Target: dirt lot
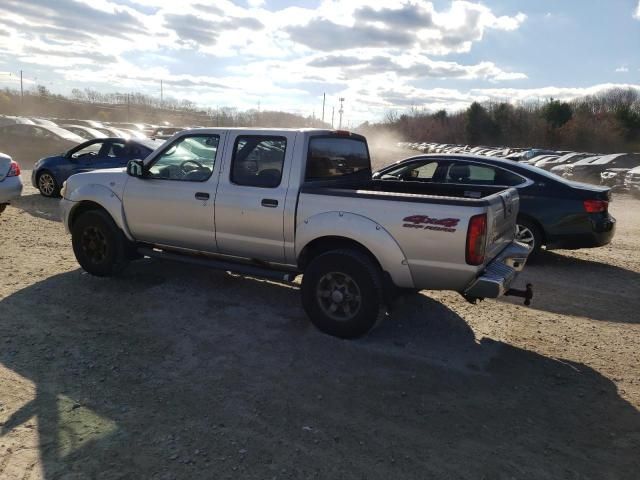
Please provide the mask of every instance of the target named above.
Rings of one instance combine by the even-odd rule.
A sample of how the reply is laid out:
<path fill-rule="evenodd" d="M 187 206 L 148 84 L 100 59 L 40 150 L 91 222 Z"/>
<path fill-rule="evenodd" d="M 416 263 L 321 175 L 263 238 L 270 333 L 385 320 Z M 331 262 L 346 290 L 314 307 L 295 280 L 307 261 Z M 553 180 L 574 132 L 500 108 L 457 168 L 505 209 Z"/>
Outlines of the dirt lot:
<path fill-rule="evenodd" d="M 44 199 L 27 187 L 24 198 L 0 216 L 0 479 L 278 478 L 365 479 L 638 479 L 640 464 L 640 202 L 620 195 L 611 207 L 619 223 L 614 244 L 604 249 L 546 253 L 537 265 L 528 266 L 520 281 L 535 284 L 536 296 L 532 309 L 510 299 L 468 305 L 457 294 L 429 292 L 404 300 L 376 331 L 359 341 L 342 341 L 318 333 L 302 313 L 296 288 L 194 267 L 147 260 L 131 265 L 119 279 L 98 279 L 81 272 L 74 259 L 69 240 L 57 218 L 57 201 Z"/>

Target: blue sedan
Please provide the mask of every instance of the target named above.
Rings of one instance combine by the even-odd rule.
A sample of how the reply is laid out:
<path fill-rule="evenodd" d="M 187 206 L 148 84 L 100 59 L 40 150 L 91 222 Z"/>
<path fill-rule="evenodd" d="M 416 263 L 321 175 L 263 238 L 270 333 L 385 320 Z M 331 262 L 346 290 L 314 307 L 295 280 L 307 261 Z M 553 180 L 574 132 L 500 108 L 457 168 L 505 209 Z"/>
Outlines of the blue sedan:
<path fill-rule="evenodd" d="M 59 196 L 60 189 L 64 181 L 73 174 L 101 169 L 125 167 L 131 159 L 143 159 L 163 143 L 162 141 L 148 140 L 127 140 L 120 138 L 100 138 L 85 142 L 62 154 L 41 159 L 34 166 L 31 178 L 32 183 L 44 197 L 54 197 Z"/>
<path fill-rule="evenodd" d="M 373 174 L 373 179 L 435 183 L 449 183 L 469 185 L 469 195 L 474 196 L 473 186 L 492 185 L 516 187 L 520 197 L 520 210 L 517 220 L 516 238 L 532 247 L 534 256 L 543 245 L 548 249 L 571 249 L 597 247 L 610 243 L 615 233 L 615 219 L 609 214 L 610 188 L 568 181 L 537 167 L 497 158 L 454 154 L 450 155 L 425 155 L 409 158 L 384 168 Z"/>

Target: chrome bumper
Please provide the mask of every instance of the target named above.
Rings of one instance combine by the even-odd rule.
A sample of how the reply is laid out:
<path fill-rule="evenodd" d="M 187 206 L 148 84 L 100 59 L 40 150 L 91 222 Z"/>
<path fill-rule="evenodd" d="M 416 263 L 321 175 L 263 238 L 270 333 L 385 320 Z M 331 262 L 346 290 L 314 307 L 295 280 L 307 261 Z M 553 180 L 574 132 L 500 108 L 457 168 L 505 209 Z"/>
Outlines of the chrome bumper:
<path fill-rule="evenodd" d="M 491 298 L 496 298 L 505 295 L 510 289 L 510 287 L 520 271 L 524 268 L 526 261 L 531 250 L 528 246 L 522 243 L 514 241 L 507 247 L 491 262 L 487 266 L 481 275 L 463 292 L 463 296 L 468 299 Z"/>

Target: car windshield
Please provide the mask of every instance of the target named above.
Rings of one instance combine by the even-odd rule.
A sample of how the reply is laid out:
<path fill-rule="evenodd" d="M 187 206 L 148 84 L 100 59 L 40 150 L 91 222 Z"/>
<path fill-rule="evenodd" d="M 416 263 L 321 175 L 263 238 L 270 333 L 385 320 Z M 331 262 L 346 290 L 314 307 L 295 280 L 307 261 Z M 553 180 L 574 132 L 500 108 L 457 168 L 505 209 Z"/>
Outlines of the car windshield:
<path fill-rule="evenodd" d="M 83 138 L 67 130 L 59 127 L 45 126 L 41 126 L 41 128 L 44 128 L 54 133 L 60 137 L 73 141 L 80 142 L 84 141 Z"/>
<path fill-rule="evenodd" d="M 592 164 L 596 165 L 600 165 L 609 163 L 616 159 L 625 155 L 626 154 L 615 154 L 613 155 L 608 155 L 600 158 L 592 163 Z"/>

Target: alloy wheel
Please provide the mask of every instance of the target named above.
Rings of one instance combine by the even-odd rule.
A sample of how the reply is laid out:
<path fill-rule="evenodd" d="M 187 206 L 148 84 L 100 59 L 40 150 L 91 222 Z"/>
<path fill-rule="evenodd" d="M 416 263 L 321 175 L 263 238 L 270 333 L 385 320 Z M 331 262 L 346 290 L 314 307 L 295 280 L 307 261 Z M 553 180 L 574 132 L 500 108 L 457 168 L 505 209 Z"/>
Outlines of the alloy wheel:
<path fill-rule="evenodd" d="M 55 188 L 55 181 L 51 175 L 47 173 L 40 174 L 38 181 L 38 185 L 40 190 L 44 195 L 49 196 L 53 195 Z"/>
<path fill-rule="evenodd" d="M 92 263 L 99 264 L 103 262 L 107 256 L 108 246 L 106 238 L 103 232 L 98 227 L 88 227 L 83 230 L 81 244 L 83 251 L 87 257 Z"/>
<path fill-rule="evenodd" d="M 531 229 L 523 225 L 517 224 L 516 227 L 516 233 L 515 237 L 517 241 L 527 244 L 531 247 L 535 247 L 535 235 Z"/>
<path fill-rule="evenodd" d="M 354 318 L 360 311 L 362 304 L 362 299 L 360 289 L 357 284 L 350 276 L 343 273 L 333 272 L 325 275 L 319 280 L 316 290 L 316 297 L 321 308 L 326 315 L 336 321 L 348 321 Z"/>

